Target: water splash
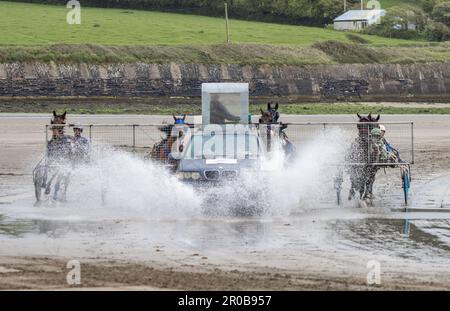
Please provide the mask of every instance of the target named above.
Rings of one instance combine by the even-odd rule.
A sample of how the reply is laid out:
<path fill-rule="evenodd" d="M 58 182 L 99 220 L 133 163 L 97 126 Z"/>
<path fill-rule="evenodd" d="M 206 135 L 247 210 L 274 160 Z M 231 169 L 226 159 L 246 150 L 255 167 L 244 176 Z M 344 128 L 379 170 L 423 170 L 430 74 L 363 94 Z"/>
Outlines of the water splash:
<path fill-rule="evenodd" d="M 200 199 L 193 188 L 178 181 L 178 179 L 163 168 L 149 161 L 145 161 L 132 154 L 121 151 L 102 150 L 101 156 L 94 157 L 92 164 L 78 168 L 74 174 L 76 180 L 70 190 L 70 199 L 78 204 L 95 208 L 104 208 L 118 212 L 123 211 L 129 213 L 128 216 L 156 218 L 165 217 L 171 218 L 175 217 L 179 218 L 188 217 L 199 214 Z"/>
<path fill-rule="evenodd" d="M 280 145 L 274 143 L 272 155 L 263 161 L 261 172 L 243 173 L 238 179 L 219 187 L 214 186 L 198 188 L 182 183 L 171 173 L 164 168 L 127 152 L 103 148 L 95 153 L 90 164 L 76 168 L 72 173 L 68 194 L 69 205 L 75 208 L 103 211 L 106 209 L 108 214 L 120 215 L 129 218 L 162 219 L 185 219 L 208 216 L 252 215 L 281 216 L 323 206 L 323 201 L 334 202 L 333 178 L 337 169 L 331 165 L 342 161 L 347 143 L 345 133 L 335 129 L 330 129 L 321 135 L 307 141 L 298 146 L 297 155 L 288 163 Z"/>

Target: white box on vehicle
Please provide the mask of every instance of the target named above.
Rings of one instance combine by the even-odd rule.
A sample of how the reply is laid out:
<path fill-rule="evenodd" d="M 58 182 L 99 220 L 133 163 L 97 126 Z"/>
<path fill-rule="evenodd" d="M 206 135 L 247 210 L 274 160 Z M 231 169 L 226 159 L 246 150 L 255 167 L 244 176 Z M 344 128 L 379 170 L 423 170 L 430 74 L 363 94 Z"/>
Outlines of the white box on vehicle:
<path fill-rule="evenodd" d="M 248 124 L 249 108 L 249 83 L 202 83 L 202 125 L 215 124 L 227 124 L 231 123 Z"/>

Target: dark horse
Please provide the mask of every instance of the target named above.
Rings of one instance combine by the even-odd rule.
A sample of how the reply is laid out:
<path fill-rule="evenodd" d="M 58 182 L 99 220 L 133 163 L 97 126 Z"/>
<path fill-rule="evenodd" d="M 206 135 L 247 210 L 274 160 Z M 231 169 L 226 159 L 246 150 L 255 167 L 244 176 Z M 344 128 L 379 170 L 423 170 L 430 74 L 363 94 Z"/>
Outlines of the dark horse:
<path fill-rule="evenodd" d="M 277 102 L 272 108 L 272 103 L 268 103 L 268 109 L 265 113 L 262 108 L 261 111 L 262 115 L 260 119 L 259 118 L 259 123 L 262 124 L 277 124 L 280 117 L 280 115 L 278 111 L 279 105 Z"/>
<path fill-rule="evenodd" d="M 371 200 L 373 197 L 373 186 L 378 168 L 373 165 L 371 147 L 370 133 L 373 128 L 379 127 L 378 122 L 380 119 L 380 115 L 374 117 L 370 114 L 367 116 L 361 116 L 357 114 L 359 120 L 357 126 L 358 132 L 358 136 L 352 143 L 346 158 L 347 162 L 350 163 L 348 170 L 350 176 L 351 186 L 349 196 L 350 201 L 358 190 L 361 200 Z"/>
<path fill-rule="evenodd" d="M 263 124 L 267 126 L 267 148 L 269 152 L 271 148 L 272 135 L 274 135 L 272 125 L 276 125 L 275 130 L 279 125 L 279 137 L 283 150 L 288 158 L 291 158 L 295 152 L 295 148 L 293 144 L 289 140 L 285 130 L 288 126 L 279 121 L 280 115 L 278 111 L 279 105 L 277 102 L 273 107 L 272 103 L 268 103 L 268 110 L 264 112 L 261 108 L 262 115 L 259 120 L 259 124 Z"/>
<path fill-rule="evenodd" d="M 33 171 L 33 177 L 35 188 L 35 192 L 37 203 L 41 201 L 42 188 L 45 189 L 45 195 L 51 195 L 52 185 L 54 185 L 54 190 L 51 198 L 55 201 L 65 201 L 67 188 L 69 184 L 72 149 L 72 141 L 71 137 L 64 134 L 64 129 L 67 119 L 67 113 L 65 112 L 59 116 L 54 110 L 51 122 L 52 137 L 51 140 L 47 142 L 47 151 L 45 156 Z"/>
<path fill-rule="evenodd" d="M 152 150 L 147 157 L 158 162 L 166 164 L 176 164 L 176 161 L 170 156 L 174 145 L 178 138 L 183 138 L 184 134 L 182 130 L 181 130 L 176 133 L 173 130 L 174 126 L 181 125 L 186 125 L 186 115 L 178 117 L 173 114 L 174 124 L 163 125 L 158 128 L 160 131 L 164 133 L 165 137 L 163 137 L 161 141 L 157 143 L 153 146 Z M 183 145 L 180 145 L 179 149 L 180 153 L 183 149 Z"/>

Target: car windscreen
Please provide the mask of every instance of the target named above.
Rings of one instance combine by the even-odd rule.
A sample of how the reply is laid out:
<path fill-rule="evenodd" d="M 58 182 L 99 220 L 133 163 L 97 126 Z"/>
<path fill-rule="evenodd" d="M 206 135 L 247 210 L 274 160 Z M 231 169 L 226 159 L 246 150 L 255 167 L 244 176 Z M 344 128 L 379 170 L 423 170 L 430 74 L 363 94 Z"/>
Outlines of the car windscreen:
<path fill-rule="evenodd" d="M 221 134 L 217 135 L 211 134 L 206 135 L 194 135 L 191 140 L 185 155 L 185 158 L 196 159 L 215 159 L 219 158 L 236 159 L 245 159 L 258 158 L 261 154 L 258 138 L 255 134 Z"/>

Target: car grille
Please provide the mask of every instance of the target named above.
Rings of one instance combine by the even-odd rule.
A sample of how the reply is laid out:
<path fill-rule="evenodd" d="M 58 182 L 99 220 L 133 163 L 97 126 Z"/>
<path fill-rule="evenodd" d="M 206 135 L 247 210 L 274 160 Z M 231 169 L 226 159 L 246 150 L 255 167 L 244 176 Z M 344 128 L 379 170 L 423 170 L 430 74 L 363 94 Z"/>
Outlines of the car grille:
<path fill-rule="evenodd" d="M 215 171 L 205 171 L 205 177 L 209 180 L 218 180 L 220 177 L 220 173 L 221 172 L 213 170 Z"/>
<path fill-rule="evenodd" d="M 227 179 L 232 179 L 237 177 L 237 171 L 233 170 L 229 171 L 223 171 L 221 172 L 217 170 L 210 170 L 204 172 L 206 179 L 211 180 L 218 180 L 222 178 Z"/>
<path fill-rule="evenodd" d="M 237 172 L 235 171 L 223 171 L 222 174 L 223 177 L 227 179 L 231 179 L 236 178 L 237 174 Z"/>

